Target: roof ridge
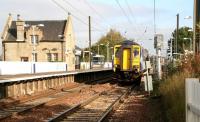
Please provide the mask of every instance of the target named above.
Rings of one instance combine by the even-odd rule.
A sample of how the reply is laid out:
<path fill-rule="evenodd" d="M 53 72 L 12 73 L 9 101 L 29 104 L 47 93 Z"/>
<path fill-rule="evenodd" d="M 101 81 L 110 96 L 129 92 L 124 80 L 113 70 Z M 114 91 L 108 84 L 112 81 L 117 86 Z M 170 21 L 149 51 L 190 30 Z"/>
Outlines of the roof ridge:
<path fill-rule="evenodd" d="M 55 22 L 62 21 L 67 21 L 67 19 L 63 20 L 24 20 L 24 22 L 42 22 L 47 21 L 45 22 L 52 21 L 50 22 L 55 21 Z M 16 20 L 12 21 L 14 22 L 18 21 Z"/>

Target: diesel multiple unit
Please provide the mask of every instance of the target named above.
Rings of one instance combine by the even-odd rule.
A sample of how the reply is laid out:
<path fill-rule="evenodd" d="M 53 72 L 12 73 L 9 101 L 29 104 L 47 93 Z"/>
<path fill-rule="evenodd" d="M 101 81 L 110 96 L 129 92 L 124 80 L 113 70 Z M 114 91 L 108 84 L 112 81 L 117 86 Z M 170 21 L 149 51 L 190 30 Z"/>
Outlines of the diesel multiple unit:
<path fill-rule="evenodd" d="M 139 85 L 141 81 L 141 78 L 143 74 L 144 71 L 145 73 L 145 70 L 142 70 L 141 61 L 142 51 L 142 47 L 138 44 L 132 41 L 126 40 L 119 44 L 114 46 L 114 62 L 113 71 L 114 69 L 116 79 L 117 79 L 121 82 L 126 82 L 126 81 L 134 83 Z"/>

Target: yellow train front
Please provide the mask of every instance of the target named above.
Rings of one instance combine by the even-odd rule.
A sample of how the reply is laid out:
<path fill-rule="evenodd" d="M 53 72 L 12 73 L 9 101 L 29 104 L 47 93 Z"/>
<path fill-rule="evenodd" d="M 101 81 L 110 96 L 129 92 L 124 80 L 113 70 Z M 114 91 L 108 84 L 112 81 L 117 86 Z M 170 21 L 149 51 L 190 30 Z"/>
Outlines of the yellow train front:
<path fill-rule="evenodd" d="M 113 69 L 115 73 L 115 79 L 116 79 L 120 82 L 129 82 L 134 83 L 137 85 L 139 85 L 141 81 L 141 78 L 143 74 L 144 70 L 141 69 L 141 46 L 136 43 L 132 41 L 127 40 L 125 41 L 124 41 L 120 44 L 114 46 L 114 64 Z"/>

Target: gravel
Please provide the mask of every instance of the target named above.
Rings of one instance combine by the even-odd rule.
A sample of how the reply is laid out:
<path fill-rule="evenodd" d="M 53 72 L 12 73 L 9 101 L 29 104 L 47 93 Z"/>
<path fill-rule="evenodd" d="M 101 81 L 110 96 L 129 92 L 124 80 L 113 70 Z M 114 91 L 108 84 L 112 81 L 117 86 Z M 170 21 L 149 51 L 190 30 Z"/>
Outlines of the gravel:
<path fill-rule="evenodd" d="M 23 114 L 14 116 L 10 118 L 8 118 L 2 121 L 9 122 L 40 122 L 45 120 L 50 117 L 51 117 L 55 114 L 67 109 L 68 109 L 74 105 L 75 105 L 83 101 L 84 101 L 93 95 L 100 92 L 105 91 L 114 87 L 107 83 L 108 84 L 103 84 L 93 85 L 93 86 L 88 88 L 88 87 L 83 89 L 79 92 L 73 93 L 71 93 L 67 95 L 63 98 L 58 100 L 58 101 L 51 103 L 51 102 L 46 104 L 45 106 L 39 108 L 35 108 L 31 111 L 29 111 Z"/>
<path fill-rule="evenodd" d="M 108 116 L 108 120 L 105 121 L 114 122 L 120 122 L 124 121 L 129 122 L 162 122 L 163 120 L 161 114 L 160 109 L 160 105 L 159 101 L 156 101 L 151 99 L 147 97 L 146 93 L 138 92 L 140 93 L 133 94 L 129 96 L 129 97 L 125 102 L 120 105 L 120 107 Z"/>

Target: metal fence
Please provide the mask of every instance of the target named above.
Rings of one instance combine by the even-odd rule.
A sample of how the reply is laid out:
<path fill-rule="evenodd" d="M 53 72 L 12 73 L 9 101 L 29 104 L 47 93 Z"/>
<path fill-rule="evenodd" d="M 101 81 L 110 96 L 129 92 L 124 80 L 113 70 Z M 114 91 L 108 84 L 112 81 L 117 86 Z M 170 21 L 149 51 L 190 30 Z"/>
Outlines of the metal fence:
<path fill-rule="evenodd" d="M 186 81 L 185 86 L 186 84 L 186 122 L 200 122 L 200 84 L 199 79 L 193 78 L 187 78 Z"/>

